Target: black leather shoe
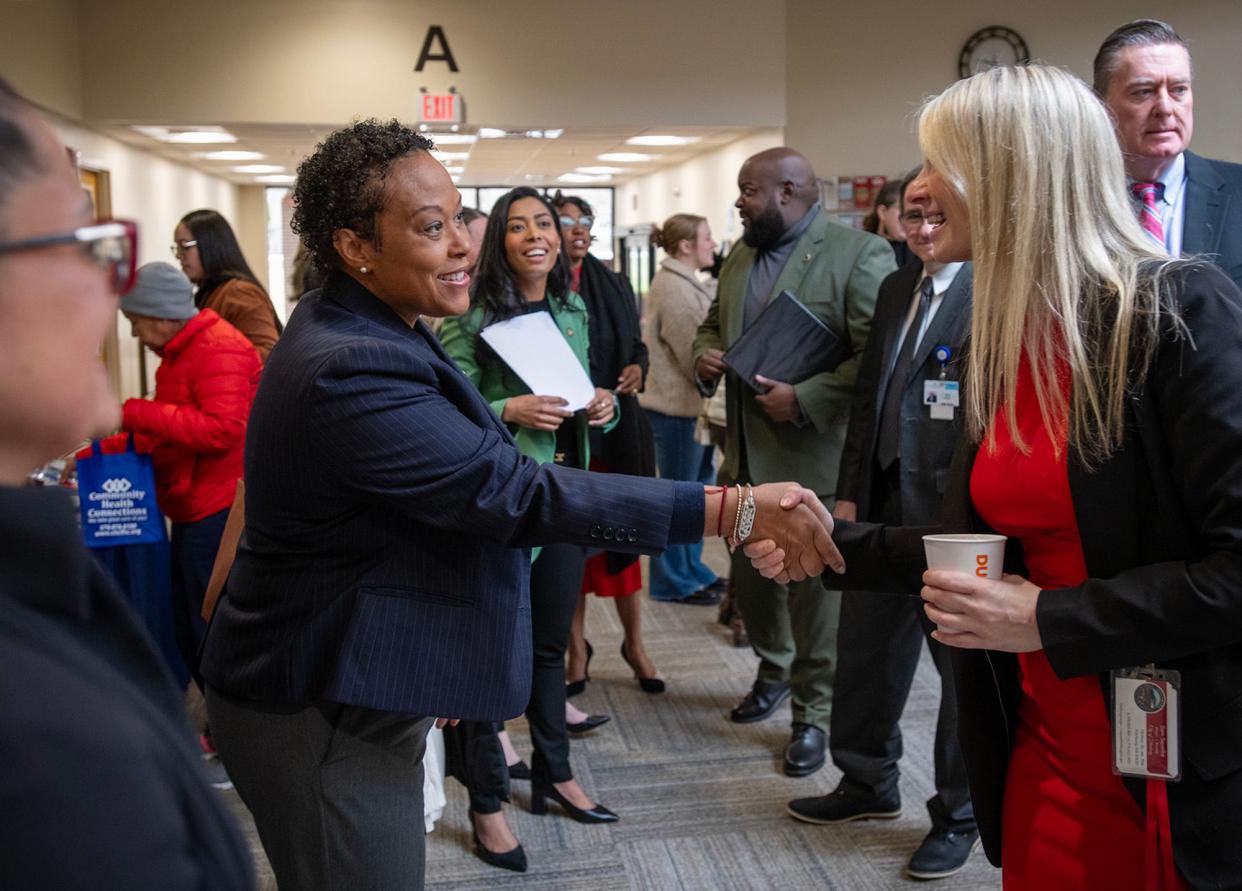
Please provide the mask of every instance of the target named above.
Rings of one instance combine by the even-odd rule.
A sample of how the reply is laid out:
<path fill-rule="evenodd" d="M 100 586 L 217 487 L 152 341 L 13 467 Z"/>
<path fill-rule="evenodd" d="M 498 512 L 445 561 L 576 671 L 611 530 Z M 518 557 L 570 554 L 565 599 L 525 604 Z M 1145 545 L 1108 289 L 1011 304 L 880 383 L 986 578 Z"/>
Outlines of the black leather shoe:
<path fill-rule="evenodd" d="M 479 839 L 475 825 L 474 813 L 470 811 L 469 815 L 471 824 L 475 855 L 484 862 L 497 867 L 517 872 L 525 872 L 527 868 L 527 859 L 523 847 L 519 843 L 515 849 L 498 853 L 485 848 Z"/>
<path fill-rule="evenodd" d="M 736 723 L 750 723 L 760 721 L 770 716 L 790 695 L 791 689 L 789 683 L 767 683 L 756 680 L 751 690 L 730 714 L 730 719 Z"/>
<path fill-rule="evenodd" d="M 585 641 L 586 647 L 586 660 L 583 679 L 566 683 L 566 697 L 571 698 L 584 692 L 586 685 L 589 680 L 589 668 L 591 660 L 594 654 L 593 648 L 589 641 Z"/>
<path fill-rule="evenodd" d="M 786 775 L 793 777 L 804 777 L 817 771 L 825 764 L 826 735 L 823 730 L 807 724 L 795 722 L 792 726 L 791 739 L 785 750 L 783 767 Z"/>
<path fill-rule="evenodd" d="M 796 799 L 787 805 L 787 812 L 796 819 L 809 823 L 828 825 L 871 819 L 895 819 L 901 816 L 902 810 L 899 797 L 895 796 L 890 799 L 882 799 L 849 787 L 842 781 L 834 791 L 823 796 Z"/>
<path fill-rule="evenodd" d="M 552 783 L 533 777 L 532 783 L 531 814 L 542 815 L 547 813 L 547 799 L 550 798 L 558 803 L 573 820 L 585 824 L 612 823 L 618 821 L 618 815 L 598 803 L 591 809 L 581 809 L 574 805 L 560 793 Z"/>
<path fill-rule="evenodd" d="M 702 606 L 717 606 L 723 598 L 723 594 L 721 592 L 708 589 L 702 589 L 682 599 L 673 602 L 685 605 Z"/>
<path fill-rule="evenodd" d="M 531 770 L 528 764 L 524 760 L 521 760 L 508 766 L 509 775 L 511 780 L 531 780 Z"/>
<path fill-rule="evenodd" d="M 567 723 L 567 729 L 570 733 L 577 734 L 582 734 L 593 730 L 609 722 L 611 717 L 608 715 L 589 715 L 586 719 L 580 722 L 574 723 Z"/>
<path fill-rule="evenodd" d="M 706 586 L 705 590 L 716 592 L 724 596 L 728 591 L 729 579 L 724 577 L 719 577 L 714 581 Z"/>
<path fill-rule="evenodd" d="M 977 830 L 955 832 L 933 828 L 912 856 L 905 871 L 911 878 L 928 880 L 948 877 L 960 871 L 965 865 L 971 854 L 979 844 L 979 834 Z"/>

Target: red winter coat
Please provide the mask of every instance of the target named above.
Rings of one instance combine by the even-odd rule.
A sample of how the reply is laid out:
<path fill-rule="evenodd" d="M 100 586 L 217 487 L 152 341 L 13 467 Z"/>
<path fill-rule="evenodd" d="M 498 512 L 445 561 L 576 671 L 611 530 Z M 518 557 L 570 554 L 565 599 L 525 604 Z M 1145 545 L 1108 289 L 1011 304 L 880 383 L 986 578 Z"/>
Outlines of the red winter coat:
<path fill-rule="evenodd" d="M 154 399 L 131 399 L 124 402 L 122 428 L 135 434 L 136 449 L 153 454 L 158 504 L 166 516 L 176 524 L 195 521 L 232 506 L 237 481 L 243 476 L 243 451 L 247 419 L 256 392 L 262 366 L 256 349 L 239 330 L 208 308 L 200 311 L 159 351 L 162 361 L 157 371 Z M 119 434 L 103 442 L 104 452 L 116 452 L 125 449 L 127 434 Z"/>

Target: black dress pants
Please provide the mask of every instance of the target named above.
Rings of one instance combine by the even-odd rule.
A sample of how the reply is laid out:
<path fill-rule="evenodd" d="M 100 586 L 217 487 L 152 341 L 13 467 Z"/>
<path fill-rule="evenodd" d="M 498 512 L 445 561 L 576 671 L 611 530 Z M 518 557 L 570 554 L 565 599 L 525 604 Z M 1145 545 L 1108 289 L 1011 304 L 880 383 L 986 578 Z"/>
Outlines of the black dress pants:
<path fill-rule="evenodd" d="M 831 718 L 830 749 L 834 764 L 845 773 L 842 782 L 861 792 L 888 801 L 899 800 L 898 786 L 902 739 L 899 724 L 909 693 L 925 639 L 941 678 L 941 696 L 934 746 L 935 794 L 927 804 L 934 828 L 960 832 L 975 828 L 964 763 L 956 732 L 957 706 L 948 650 L 929 636 L 934 627 L 926 617 L 921 599 L 913 591 L 909 597 L 847 590 L 842 599 L 834 706 Z M 901 525 L 901 502 L 896 464 L 887 473 L 877 472 L 869 519 L 891 525 Z"/>
<path fill-rule="evenodd" d="M 545 545 L 532 565 L 530 583 L 533 654 L 532 691 L 526 711 L 533 747 L 531 767 L 533 777 L 556 783 L 573 779 L 569 759 L 569 738 L 565 720 L 565 656 L 573 617 L 579 597 L 585 564 L 585 552 L 581 546 L 567 544 Z M 500 809 L 500 798 L 494 790 L 507 788 L 507 777 L 494 775 L 497 770 L 507 770 L 501 758 L 497 760 L 491 747 L 477 745 L 475 761 L 470 770 L 472 781 L 469 785 L 472 809 L 481 813 L 492 813 Z"/>

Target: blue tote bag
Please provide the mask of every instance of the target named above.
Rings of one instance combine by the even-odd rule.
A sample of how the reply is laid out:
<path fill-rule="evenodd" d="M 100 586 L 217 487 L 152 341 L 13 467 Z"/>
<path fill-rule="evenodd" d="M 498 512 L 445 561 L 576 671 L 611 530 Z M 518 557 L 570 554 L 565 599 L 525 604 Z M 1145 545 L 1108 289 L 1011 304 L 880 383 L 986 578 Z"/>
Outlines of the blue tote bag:
<path fill-rule="evenodd" d="M 151 455 L 135 451 L 134 438 L 130 433 L 125 451 L 114 454 L 103 454 L 98 440 L 92 442 L 92 455 L 78 460 L 77 467 L 82 528 L 87 546 L 93 548 L 107 548 L 167 541 L 164 520 L 156 502 L 154 469 Z"/>

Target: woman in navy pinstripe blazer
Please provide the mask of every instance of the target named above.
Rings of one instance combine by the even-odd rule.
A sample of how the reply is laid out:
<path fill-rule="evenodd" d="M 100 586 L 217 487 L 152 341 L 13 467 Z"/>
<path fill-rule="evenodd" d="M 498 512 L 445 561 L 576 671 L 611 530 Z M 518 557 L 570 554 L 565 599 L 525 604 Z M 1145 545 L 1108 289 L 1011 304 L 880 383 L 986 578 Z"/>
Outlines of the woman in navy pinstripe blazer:
<path fill-rule="evenodd" d="M 423 867 L 421 756 L 432 716 L 501 721 L 521 713 L 530 693 L 529 547 L 553 542 L 596 543 L 647 553 L 712 532 L 735 515 L 737 492 L 716 493 L 698 484 L 594 474 L 536 463 L 520 453 L 506 427 L 442 349 L 420 317 L 458 314 L 466 309 L 468 238 L 458 193 L 425 138 L 398 124 L 364 121 L 330 135 L 299 168 L 293 225 L 327 279 L 323 289 L 304 296 L 269 360 L 253 407 L 246 448 L 246 528 L 204 647 L 202 665 L 210 717 L 220 755 L 251 812 L 280 885 L 296 889 L 421 887 Z M 828 536 L 832 521 L 823 510 L 777 508 L 789 485 L 756 488 L 755 535 L 782 540 L 803 575 L 838 559 Z"/>

